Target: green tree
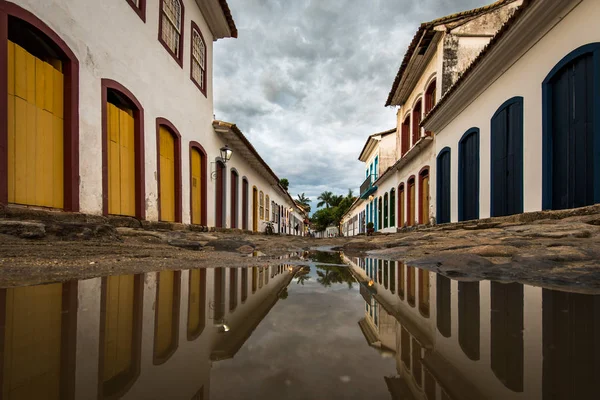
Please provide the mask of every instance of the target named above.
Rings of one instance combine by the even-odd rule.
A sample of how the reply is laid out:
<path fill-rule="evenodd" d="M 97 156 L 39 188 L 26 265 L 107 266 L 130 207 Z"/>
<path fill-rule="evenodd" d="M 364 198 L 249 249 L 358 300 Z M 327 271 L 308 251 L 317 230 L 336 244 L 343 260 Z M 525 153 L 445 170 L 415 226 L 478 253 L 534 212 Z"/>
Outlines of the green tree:
<path fill-rule="evenodd" d="M 289 186 L 289 182 L 288 179 L 284 178 L 281 178 L 279 182 L 282 187 L 287 191 Z"/>
<path fill-rule="evenodd" d="M 331 200 L 330 205 L 333 207 L 338 207 L 344 198 L 344 196 L 340 195 L 333 195 L 331 198 Z"/>
<path fill-rule="evenodd" d="M 298 194 L 298 198 L 297 202 L 305 209 L 307 213 L 309 213 L 311 209 L 311 206 L 308 204 L 312 201 L 310 199 L 306 197 L 304 193 L 300 194 Z"/>
<path fill-rule="evenodd" d="M 326 208 L 328 208 L 332 205 L 333 193 L 328 191 L 325 191 L 316 199 L 321 200 L 317 205 L 318 208 L 322 207 L 324 204 Z"/>

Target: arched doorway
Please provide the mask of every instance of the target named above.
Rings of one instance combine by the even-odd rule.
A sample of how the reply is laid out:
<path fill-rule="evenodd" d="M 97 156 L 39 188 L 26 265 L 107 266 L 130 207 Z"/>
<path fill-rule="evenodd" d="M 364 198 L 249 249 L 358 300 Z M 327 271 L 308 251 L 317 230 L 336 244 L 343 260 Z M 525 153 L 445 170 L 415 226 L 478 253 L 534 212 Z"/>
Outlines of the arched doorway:
<path fill-rule="evenodd" d="M 144 182 L 145 170 L 144 159 L 143 108 L 135 96 L 119 83 L 108 79 L 102 79 L 101 83 L 102 91 L 102 156 L 103 214 L 131 216 L 141 219 L 145 219 L 145 187 Z"/>
<path fill-rule="evenodd" d="M 523 97 L 515 97 L 504 103 L 496 112 L 491 120 L 491 217 L 523 213 Z"/>
<path fill-rule="evenodd" d="M 600 202 L 600 126 L 597 119 L 600 97 L 600 71 L 597 66 L 600 61 L 600 43 L 594 43 L 579 48 L 568 55 L 549 73 L 543 84 L 543 209 L 564 209 L 585 206 Z"/>
<path fill-rule="evenodd" d="M 441 150 L 437 157 L 436 175 L 437 173 L 436 192 L 437 203 L 436 206 L 436 218 L 438 224 L 445 223 L 449 223 L 451 220 L 451 210 L 450 206 L 451 202 L 451 151 L 449 147 L 446 147 Z"/>
<path fill-rule="evenodd" d="M 231 217 L 231 228 L 238 228 L 238 219 L 239 211 L 238 213 L 239 181 L 239 175 L 235 169 L 231 169 L 231 174 L 230 178 L 231 182 L 231 187 L 230 191 L 231 195 L 231 208 L 230 213 Z"/>
<path fill-rule="evenodd" d="M 225 227 L 226 213 L 226 171 L 224 163 L 220 160 L 216 160 L 216 165 L 216 217 L 215 219 L 217 228 L 221 228 Z"/>
<path fill-rule="evenodd" d="M 6 40 L 0 40 L 0 65 L 5 66 L 0 75 L 6 92 L 0 94 L 0 121 L 6 121 L 0 131 L 0 160 L 7 160 L 0 164 L 0 203 L 12 203 L 56 208 L 68 211 L 79 211 L 79 63 L 74 54 L 60 37 L 44 23 L 29 12 L 12 3 L 0 0 L 0 36 Z"/>
<path fill-rule="evenodd" d="M 207 156 L 202 146 L 196 142 L 190 142 L 190 186 L 191 194 L 190 198 L 191 206 L 191 223 L 199 225 L 207 226 Z"/>
<path fill-rule="evenodd" d="M 429 224 L 429 195 L 430 191 L 429 184 L 429 167 L 424 167 L 419 174 L 419 224 Z"/>
<path fill-rule="evenodd" d="M 245 176 L 242 180 L 242 229 L 244 230 L 248 230 L 248 215 L 249 199 L 249 195 L 248 190 L 249 192 L 248 182 Z"/>
<path fill-rule="evenodd" d="M 258 190 L 255 185 L 254 187 L 253 185 L 253 191 L 252 196 L 253 194 L 252 203 L 252 215 L 253 227 L 253 231 L 256 232 L 258 231 L 258 206 L 259 208 L 258 201 Z"/>
<path fill-rule="evenodd" d="M 408 188 L 407 199 L 408 205 L 407 222 L 407 226 L 415 226 L 415 206 L 416 198 L 415 177 L 413 176 L 408 179 Z"/>
<path fill-rule="evenodd" d="M 472 128 L 464 134 L 459 143 L 459 162 L 458 187 L 459 191 L 458 208 L 458 221 L 465 221 L 479 218 L 479 128 Z"/>
<path fill-rule="evenodd" d="M 181 169 L 181 136 L 175 127 L 167 120 L 163 118 L 157 118 L 157 154 L 158 184 L 159 196 L 158 200 L 159 204 L 159 220 L 170 222 L 182 222 L 181 209 L 181 190 L 182 186 Z"/>
<path fill-rule="evenodd" d="M 404 187 L 405 187 L 404 183 L 401 183 L 398 187 L 398 227 L 401 228 L 405 226 L 405 191 Z"/>

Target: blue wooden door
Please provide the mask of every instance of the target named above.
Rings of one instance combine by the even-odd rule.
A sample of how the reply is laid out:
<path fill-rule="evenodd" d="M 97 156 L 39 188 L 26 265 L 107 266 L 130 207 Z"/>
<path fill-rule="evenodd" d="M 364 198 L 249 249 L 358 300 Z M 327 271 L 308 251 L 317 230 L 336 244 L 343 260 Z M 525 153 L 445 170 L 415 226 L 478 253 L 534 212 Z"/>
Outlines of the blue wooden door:
<path fill-rule="evenodd" d="M 450 200 L 451 192 L 451 177 L 450 173 L 451 167 L 451 156 L 450 149 L 444 149 L 439 153 L 437 160 L 437 196 L 437 202 L 436 213 L 437 223 L 449 223 L 451 220 Z"/>
<path fill-rule="evenodd" d="M 495 114 L 491 122 L 491 216 L 503 216 L 523 213 L 523 98 L 515 98 L 506 102 Z"/>
<path fill-rule="evenodd" d="M 594 105 L 594 61 L 592 53 L 588 53 L 573 60 L 558 71 L 550 82 L 551 90 L 551 104 L 552 176 L 551 209 L 564 209 L 584 206 L 594 204 L 594 159 L 593 155 L 594 145 L 594 123 L 593 119 Z"/>
<path fill-rule="evenodd" d="M 473 129 L 466 132 L 459 144 L 459 205 L 458 216 L 459 221 L 473 220 L 479 218 L 479 129 Z"/>

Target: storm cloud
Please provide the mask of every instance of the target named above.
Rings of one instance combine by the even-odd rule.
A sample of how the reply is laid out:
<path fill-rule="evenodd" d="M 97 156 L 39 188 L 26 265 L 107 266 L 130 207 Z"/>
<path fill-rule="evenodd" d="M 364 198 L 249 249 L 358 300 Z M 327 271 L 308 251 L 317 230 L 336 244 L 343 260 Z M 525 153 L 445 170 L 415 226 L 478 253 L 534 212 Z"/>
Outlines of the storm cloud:
<path fill-rule="evenodd" d="M 368 135 L 395 127 L 395 108 L 384 105 L 405 52 L 420 23 L 452 13 L 485 5 L 489 0 L 227 0 L 239 30 L 239 39 L 219 40 L 215 45 L 214 73 L 216 118 L 236 123 L 279 177 L 290 180 L 290 194 L 304 193 L 313 200 L 312 207 L 316 208 L 316 197 L 325 190 L 344 195 L 350 187 L 356 195 L 364 177 L 364 165 L 357 159 Z"/>

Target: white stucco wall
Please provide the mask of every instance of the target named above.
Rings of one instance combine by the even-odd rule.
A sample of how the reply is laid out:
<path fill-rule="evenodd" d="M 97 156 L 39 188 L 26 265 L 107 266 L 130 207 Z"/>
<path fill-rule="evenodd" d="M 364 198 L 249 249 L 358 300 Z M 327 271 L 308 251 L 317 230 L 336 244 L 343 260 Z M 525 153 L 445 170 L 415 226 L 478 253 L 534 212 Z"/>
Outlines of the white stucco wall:
<path fill-rule="evenodd" d="M 524 100 L 524 140 L 523 144 L 524 164 L 524 212 L 537 211 L 542 210 L 542 82 L 557 63 L 572 51 L 583 45 L 600 41 L 600 28 L 596 22 L 600 17 L 600 8 L 594 0 L 584 0 L 562 19 L 525 54 L 512 65 L 506 67 L 506 71 L 447 125 L 437 133 L 435 139 L 436 155 L 446 146 L 451 147 L 451 221 L 458 221 L 458 143 L 463 134 L 472 127 L 478 127 L 480 131 L 480 218 L 490 217 L 490 173 L 490 120 L 498 108 L 507 100 L 515 96 L 522 96 Z"/>
<path fill-rule="evenodd" d="M 159 1 L 147 1 L 145 24 L 125 0 L 86 1 L 62 0 L 17 0 L 17 4 L 34 14 L 56 32 L 69 46 L 79 60 L 80 92 L 79 106 L 80 212 L 92 214 L 102 214 L 102 155 L 101 78 L 114 79 L 132 92 L 144 109 L 145 194 L 146 220 L 158 220 L 158 205 L 156 120 L 159 116 L 168 119 L 177 129 L 181 135 L 182 199 L 182 222 L 190 223 L 189 152 L 189 141 L 199 142 L 207 153 L 207 222 L 209 226 L 215 226 L 215 181 L 210 179 L 210 170 L 214 170 L 214 161 L 224 143 L 213 129 L 213 36 L 195 0 L 182 0 L 185 6 L 183 28 L 183 69 L 158 41 Z M 207 96 L 203 95 L 190 78 L 190 45 L 192 20 L 198 25 L 205 40 L 207 48 Z M 235 153 L 228 167 L 233 166 L 239 171 L 241 192 L 241 176 L 248 176 L 250 190 L 253 184 L 265 191 L 270 191 L 265 180 Z M 289 199 L 278 198 L 277 202 L 288 207 L 293 205 Z M 229 208 L 227 208 L 227 226 L 230 226 Z M 250 211 L 249 227 L 253 226 Z M 279 196 L 269 193 L 271 198 Z"/>

